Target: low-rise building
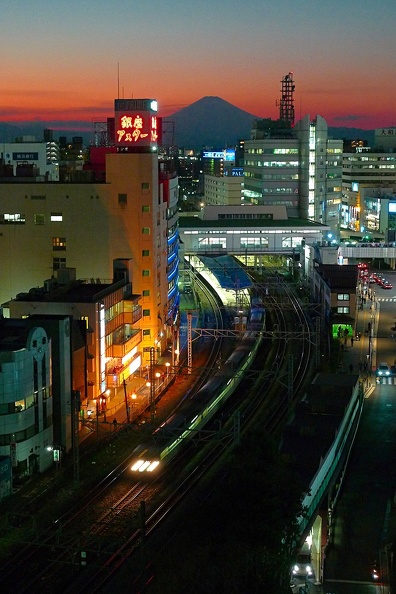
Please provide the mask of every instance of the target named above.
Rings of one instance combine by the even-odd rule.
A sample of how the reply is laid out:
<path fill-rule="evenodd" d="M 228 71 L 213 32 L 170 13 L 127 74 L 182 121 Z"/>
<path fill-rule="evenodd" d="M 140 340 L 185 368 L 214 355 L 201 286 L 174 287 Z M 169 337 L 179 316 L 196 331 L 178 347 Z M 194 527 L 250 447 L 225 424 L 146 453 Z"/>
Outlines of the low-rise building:
<path fill-rule="evenodd" d="M 15 479 L 20 479 L 47 469 L 53 464 L 53 453 L 46 448 L 53 446 L 53 401 L 51 367 L 51 342 L 45 330 L 31 321 L 24 319 L 17 320 L 0 318 L 0 456 L 10 457 Z"/>

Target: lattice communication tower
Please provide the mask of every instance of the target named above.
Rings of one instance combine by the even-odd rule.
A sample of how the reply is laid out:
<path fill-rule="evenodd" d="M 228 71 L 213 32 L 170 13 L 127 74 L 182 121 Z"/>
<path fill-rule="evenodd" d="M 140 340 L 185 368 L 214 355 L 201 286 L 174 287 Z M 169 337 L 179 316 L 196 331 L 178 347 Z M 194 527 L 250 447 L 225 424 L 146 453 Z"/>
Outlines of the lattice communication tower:
<path fill-rule="evenodd" d="M 294 95 L 295 87 L 293 79 L 293 74 L 294 73 L 290 72 L 283 77 L 281 82 L 282 84 L 280 104 L 280 120 L 290 123 L 291 127 L 293 127 L 295 118 L 294 105 Z"/>

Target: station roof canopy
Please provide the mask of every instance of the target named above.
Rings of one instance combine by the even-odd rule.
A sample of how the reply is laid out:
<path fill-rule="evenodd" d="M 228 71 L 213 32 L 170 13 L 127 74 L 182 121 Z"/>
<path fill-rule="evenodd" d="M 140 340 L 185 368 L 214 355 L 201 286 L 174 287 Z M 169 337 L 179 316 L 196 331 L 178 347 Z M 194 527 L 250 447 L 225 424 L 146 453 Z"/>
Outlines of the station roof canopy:
<path fill-rule="evenodd" d="M 226 255 L 221 255 L 216 257 L 200 256 L 202 262 L 211 272 L 217 279 L 222 288 L 232 290 L 248 288 L 253 284 L 250 278 L 243 269 L 233 257 Z"/>

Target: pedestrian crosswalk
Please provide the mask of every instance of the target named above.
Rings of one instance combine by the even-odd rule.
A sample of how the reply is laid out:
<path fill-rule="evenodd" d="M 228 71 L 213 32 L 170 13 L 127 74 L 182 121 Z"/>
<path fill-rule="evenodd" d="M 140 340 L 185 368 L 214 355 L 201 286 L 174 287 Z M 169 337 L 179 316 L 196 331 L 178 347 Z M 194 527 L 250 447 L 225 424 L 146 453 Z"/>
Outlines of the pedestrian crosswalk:
<path fill-rule="evenodd" d="M 396 302 L 396 297 L 384 298 L 386 297 L 377 297 L 377 301 L 380 302 Z"/>
<path fill-rule="evenodd" d="M 377 384 L 386 385 L 396 385 L 396 376 L 392 376 L 388 377 L 380 377 L 382 378 L 377 377 Z"/>

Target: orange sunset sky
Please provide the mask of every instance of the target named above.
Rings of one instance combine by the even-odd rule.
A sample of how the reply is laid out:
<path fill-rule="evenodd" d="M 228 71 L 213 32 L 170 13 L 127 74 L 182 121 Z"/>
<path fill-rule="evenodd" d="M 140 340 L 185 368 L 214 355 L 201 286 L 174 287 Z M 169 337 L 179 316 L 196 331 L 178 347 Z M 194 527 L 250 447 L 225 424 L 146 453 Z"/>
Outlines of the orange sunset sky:
<path fill-rule="evenodd" d="M 40 119 L 47 125 L 55 121 L 77 121 L 90 122 L 112 116 L 115 97 L 156 98 L 159 104 L 159 115 L 166 116 L 208 95 L 217 96 L 256 116 L 278 118 L 276 102 L 280 95 L 281 78 L 290 71 L 294 73 L 296 119 L 308 113 L 322 115 L 330 126 L 344 126 L 368 129 L 396 125 L 395 29 L 396 21 L 396 2 L 392 0 L 334 0 L 330 3 L 301 0 L 248 0 L 244 3 L 234 0 L 225 3 L 215 0 L 162 2 L 158 0 L 70 1 L 62 3 L 46 0 L 3 0 L 0 24 L 3 54 L 0 84 L 0 121 L 15 123 Z"/>

